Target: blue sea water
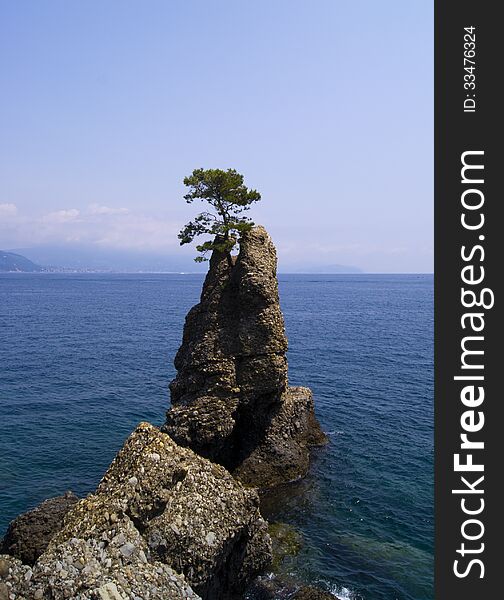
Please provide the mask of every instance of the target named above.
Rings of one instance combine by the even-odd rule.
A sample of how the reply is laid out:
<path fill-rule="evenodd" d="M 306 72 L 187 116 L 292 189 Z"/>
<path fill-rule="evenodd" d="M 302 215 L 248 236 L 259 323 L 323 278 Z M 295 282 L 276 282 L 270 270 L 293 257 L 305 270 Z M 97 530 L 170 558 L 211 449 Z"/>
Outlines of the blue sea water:
<path fill-rule="evenodd" d="M 280 275 L 280 292 L 289 340 L 289 375 L 291 384 L 312 387 L 318 416 L 330 443 L 316 452 L 309 477 L 280 490 L 264 502 L 269 518 L 289 522 L 304 535 L 301 552 L 284 563 L 284 570 L 346 598 L 370 600 L 432 600 L 433 593 L 433 281 L 431 275 Z M 50 496 L 71 489 L 81 495 L 91 492 L 128 434 L 141 419 L 161 424 L 169 402 L 167 384 L 174 375 L 173 358 L 179 345 L 185 313 L 198 299 L 203 277 L 197 275 L 5 274 L 0 276 L 0 535 L 13 517 Z"/>

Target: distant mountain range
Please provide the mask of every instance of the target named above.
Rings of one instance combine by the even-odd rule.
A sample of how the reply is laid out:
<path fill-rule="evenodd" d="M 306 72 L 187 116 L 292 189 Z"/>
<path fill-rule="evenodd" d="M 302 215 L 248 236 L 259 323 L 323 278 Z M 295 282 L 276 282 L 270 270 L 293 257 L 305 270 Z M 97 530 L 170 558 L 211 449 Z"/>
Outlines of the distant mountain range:
<path fill-rule="evenodd" d="M 44 271 L 42 267 L 23 256 L 15 253 L 3 251 L 0 250 L 0 272 L 39 272 Z"/>
<path fill-rule="evenodd" d="M 44 246 L 0 251 L 0 272 L 104 272 L 131 273 L 135 272 L 184 273 L 206 273 L 208 265 L 204 263 L 195 263 L 192 256 L 187 254 L 175 256 L 171 255 L 110 249 L 98 249 L 80 245 L 69 245 L 64 247 L 60 246 Z M 316 263 L 291 265 L 279 262 L 279 273 L 318 274 L 344 274 L 361 273 L 362 271 L 355 267 L 337 264 L 322 265 Z"/>

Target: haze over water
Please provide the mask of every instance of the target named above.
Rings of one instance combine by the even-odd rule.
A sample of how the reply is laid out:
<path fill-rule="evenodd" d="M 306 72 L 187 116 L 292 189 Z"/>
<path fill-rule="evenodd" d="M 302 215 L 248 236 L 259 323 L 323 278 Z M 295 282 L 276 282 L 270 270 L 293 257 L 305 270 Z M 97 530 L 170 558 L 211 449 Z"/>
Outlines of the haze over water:
<path fill-rule="evenodd" d="M 289 383 L 313 388 L 318 417 L 330 440 L 328 446 L 317 452 L 308 478 L 281 490 L 282 505 L 270 498 L 265 508 L 271 518 L 292 523 L 305 537 L 301 552 L 284 563 L 284 570 L 347 597 L 369 600 L 428 600 L 432 599 L 433 554 L 433 284 L 431 275 L 280 275 L 280 294 L 289 340 Z M 2 534 L 10 519 L 48 497 L 71 489 L 81 495 L 91 492 L 128 434 L 141 419 L 161 425 L 169 402 L 168 383 L 174 375 L 173 358 L 180 343 L 185 312 L 198 300 L 203 278 L 198 275 L 0 274 L 0 327 L 2 331 L 0 388 L 0 529 Z"/>

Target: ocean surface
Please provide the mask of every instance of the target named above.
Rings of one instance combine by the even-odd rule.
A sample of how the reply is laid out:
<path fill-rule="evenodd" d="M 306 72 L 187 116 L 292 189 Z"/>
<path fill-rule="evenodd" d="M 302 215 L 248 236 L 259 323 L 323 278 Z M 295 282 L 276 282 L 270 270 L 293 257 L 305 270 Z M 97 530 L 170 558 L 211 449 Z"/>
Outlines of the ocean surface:
<path fill-rule="evenodd" d="M 300 553 L 284 562 L 284 571 L 325 587 L 344 598 L 356 600 L 431 600 L 433 596 L 433 278 L 425 275 L 280 275 L 280 291 L 289 342 L 289 382 L 313 388 L 318 417 L 330 443 L 316 452 L 309 477 L 284 488 L 264 502 L 269 518 L 291 523 L 305 539 Z M 185 313 L 199 299 L 202 275 L 2 274 L 0 278 L 0 535 L 13 517 L 48 497 L 71 489 L 81 496 L 92 491 L 126 437 L 141 419 L 161 425 L 169 402 L 168 383 L 174 375 L 173 358 L 180 343 Z"/>

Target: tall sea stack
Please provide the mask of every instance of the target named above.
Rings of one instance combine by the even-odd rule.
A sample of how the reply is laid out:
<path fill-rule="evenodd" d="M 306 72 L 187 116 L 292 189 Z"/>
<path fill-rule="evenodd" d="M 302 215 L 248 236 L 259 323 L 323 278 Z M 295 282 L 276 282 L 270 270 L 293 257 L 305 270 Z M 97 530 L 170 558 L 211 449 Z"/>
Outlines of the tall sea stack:
<path fill-rule="evenodd" d="M 175 358 L 177 375 L 170 385 L 172 405 L 163 428 L 176 442 L 225 467 L 244 483 L 263 488 L 299 478 L 306 473 L 309 463 L 309 447 L 326 441 L 314 414 L 312 392 L 306 387 L 288 387 L 286 354 L 287 346 L 283 316 L 279 305 L 276 250 L 266 230 L 260 226 L 255 226 L 240 238 L 240 252 L 235 258 L 214 250 L 199 303 L 190 310 L 186 318 L 182 344 Z"/>
<path fill-rule="evenodd" d="M 241 237 L 238 257 L 214 252 L 199 304 L 187 314 L 182 345 L 174 361 L 179 374 L 171 384 L 172 404 L 162 431 L 147 423 L 141 423 L 128 438 L 94 492 L 78 502 L 74 496 L 51 500 L 13 522 L 0 548 L 0 564 L 0 599 L 31 598 L 38 600 L 126 600 L 130 598 L 148 598 L 152 600 L 233 600 L 241 598 L 252 581 L 259 598 L 278 598 L 277 589 L 286 587 L 281 580 L 256 577 L 267 572 L 272 564 L 272 545 L 267 525 L 260 513 L 260 501 L 256 490 L 247 487 L 268 487 L 304 476 L 309 464 L 309 447 L 326 440 L 314 415 L 312 393 L 306 388 L 287 386 L 286 340 L 283 317 L 279 305 L 275 247 L 263 227 L 255 227 Z M 296 585 L 288 594 L 293 598 L 323 598 L 323 592 Z"/>

